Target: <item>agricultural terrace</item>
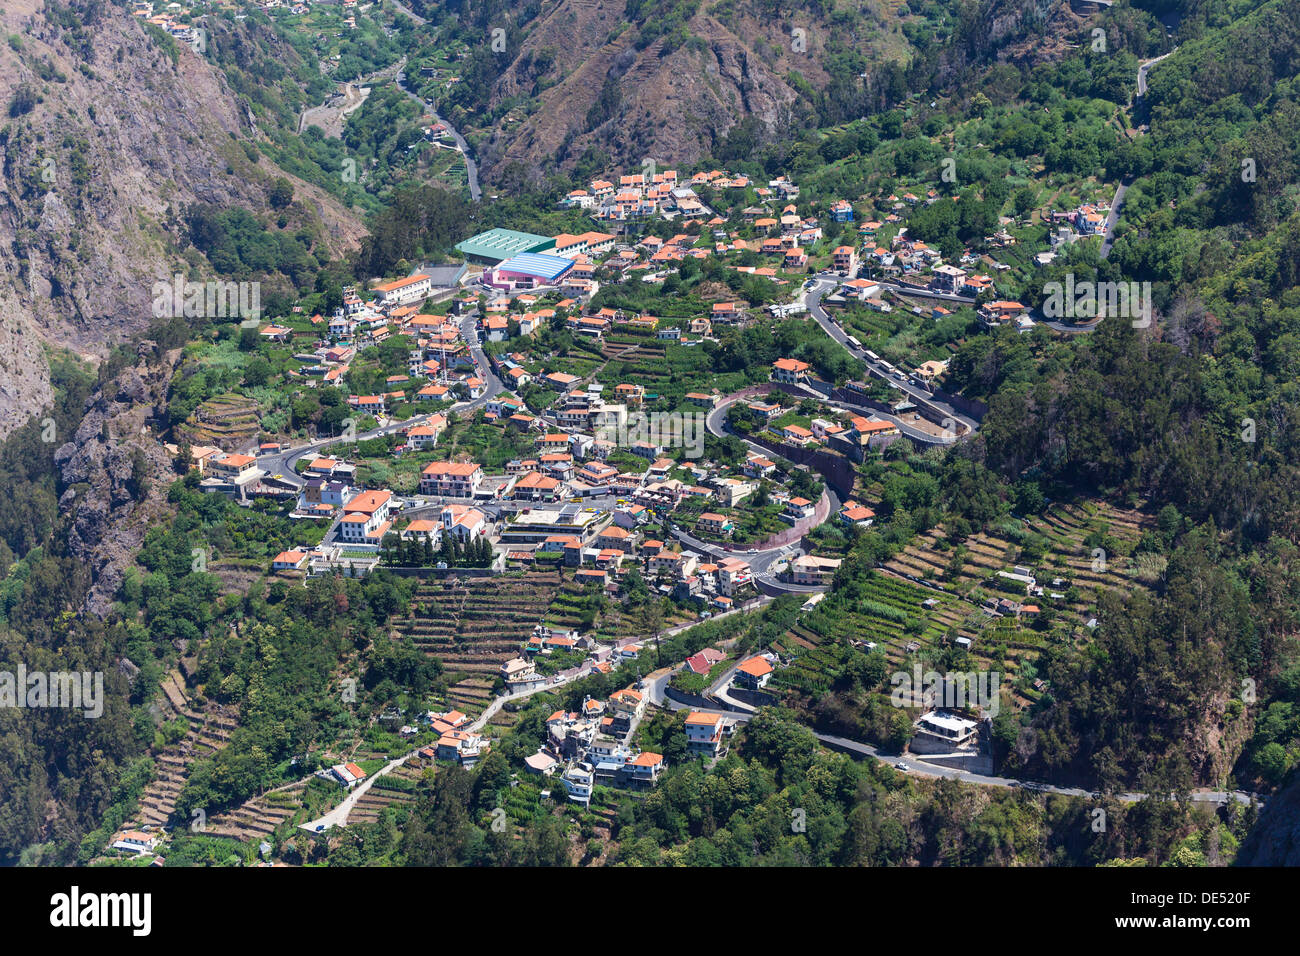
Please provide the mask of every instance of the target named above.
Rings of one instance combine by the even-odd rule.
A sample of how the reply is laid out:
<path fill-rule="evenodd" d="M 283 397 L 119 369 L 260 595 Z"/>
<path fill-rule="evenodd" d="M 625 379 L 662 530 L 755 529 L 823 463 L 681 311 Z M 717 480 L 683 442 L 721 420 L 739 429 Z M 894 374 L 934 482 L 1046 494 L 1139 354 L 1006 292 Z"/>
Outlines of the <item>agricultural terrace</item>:
<path fill-rule="evenodd" d="M 876 570 L 859 569 L 846 562 L 833 593 L 798 620 L 773 648 L 794 660 L 790 667 L 777 670 L 770 686 L 794 703 L 810 707 L 831 690 L 842 690 L 865 672 L 859 654 L 881 653 L 887 672 L 910 670 L 915 663 L 939 671 L 989 670 L 1004 673 L 1004 703 L 1019 711 L 1040 699 L 1048 688 L 1036 685 L 1035 658 L 1052 642 L 1084 644 L 1099 589 L 1127 591 L 1144 586 L 1161 573 L 1160 556 L 1132 552 L 1152 520 L 1141 513 L 1090 501 L 1052 506 L 1042 515 L 1023 519 L 1007 517 L 990 529 L 951 543 L 940 527 L 920 535 Z M 1018 566 L 1030 569 L 1043 594 L 1027 594 L 1025 583 L 998 576 Z M 1037 615 L 994 612 L 987 606 L 1001 599 L 1041 608 Z M 890 685 L 877 686 L 876 708 L 887 702 Z M 859 696 L 860 720 L 871 710 Z M 958 637 L 971 641 L 969 652 L 956 644 Z"/>

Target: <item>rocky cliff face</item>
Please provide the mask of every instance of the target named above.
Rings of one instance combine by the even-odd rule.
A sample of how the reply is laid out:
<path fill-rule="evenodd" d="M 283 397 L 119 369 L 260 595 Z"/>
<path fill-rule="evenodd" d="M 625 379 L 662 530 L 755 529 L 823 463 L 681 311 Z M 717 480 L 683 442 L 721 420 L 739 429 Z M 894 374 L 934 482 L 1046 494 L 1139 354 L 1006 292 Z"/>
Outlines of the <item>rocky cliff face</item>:
<path fill-rule="evenodd" d="M 252 162 L 242 145 L 259 137 L 248 111 L 209 62 L 188 47 L 178 45 L 174 61 L 125 10 L 92 0 L 75 0 L 70 8 L 51 0 L 7 0 L 0 8 L 0 25 L 10 42 L 0 47 L 0 313 L 0 435 L 45 406 L 50 394 L 43 344 L 70 348 L 91 360 L 152 322 L 153 283 L 191 269 L 182 254 L 182 215 L 195 202 L 265 209 L 268 182 L 285 174 L 265 158 Z M 364 233 L 354 217 L 323 192 L 289 176 L 304 212 L 318 219 L 323 237 L 343 251 Z"/>
<path fill-rule="evenodd" d="M 504 22 L 520 21 L 521 40 L 491 79 L 491 115 L 504 106 L 534 99 L 539 106 L 525 115 L 513 108 L 487 130 L 473 114 L 457 118 L 467 128 L 491 133 L 478 152 L 486 182 L 510 182 L 504 172 L 517 165 L 534 177 L 554 162 L 567 168 L 591 146 L 608 152 L 613 165 L 638 166 L 646 159 L 675 165 L 713 154 L 735 124 L 755 119 L 771 137 L 797 139 L 819 110 L 826 125 L 885 109 L 903 93 L 905 71 L 914 85 L 939 89 L 964 84 L 993 62 L 1006 61 L 1025 67 L 1069 53 L 1089 19 L 1072 13 L 1069 0 L 975 0 L 947 18 L 943 28 L 953 30 L 943 45 L 924 50 L 913 44 L 924 18 L 897 0 L 867 0 L 834 10 L 830 5 L 736 2 L 692 5 L 665 0 L 646 18 L 640 0 L 561 0 L 538 8 L 508 2 Z M 660 32 L 661 21 L 680 17 L 681 26 Z"/>
<path fill-rule="evenodd" d="M 76 433 L 54 453 L 64 491 L 59 500 L 59 512 L 68 517 L 68 544 L 70 552 L 87 565 L 92 583 L 82 610 L 99 617 L 107 612 L 133 554 L 141 547 L 147 529 L 165 517 L 167 487 L 176 476 L 170 458 L 150 424 L 165 417 L 168 386 L 181 352 L 161 352 L 155 343 L 145 340 L 137 346 L 137 361 L 92 395 Z"/>
<path fill-rule="evenodd" d="M 1256 824 L 1242 844 L 1235 861 L 1237 865 L 1281 867 L 1300 866 L 1300 783 L 1293 783 L 1272 797 Z"/>

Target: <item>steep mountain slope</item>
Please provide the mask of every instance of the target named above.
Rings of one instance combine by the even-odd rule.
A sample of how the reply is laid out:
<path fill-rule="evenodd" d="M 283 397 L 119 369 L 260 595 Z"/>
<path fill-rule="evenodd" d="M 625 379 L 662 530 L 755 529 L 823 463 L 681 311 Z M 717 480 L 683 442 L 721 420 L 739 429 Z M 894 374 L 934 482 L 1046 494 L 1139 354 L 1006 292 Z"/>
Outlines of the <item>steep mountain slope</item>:
<path fill-rule="evenodd" d="M 218 70 L 188 47 L 170 43 L 163 49 L 129 13 L 93 0 L 77 0 L 71 5 L 14 0 L 0 7 L 0 23 L 9 40 L 0 50 L 0 303 L 6 318 L 0 329 L 0 434 L 46 405 L 50 392 L 43 345 L 69 347 L 89 357 L 102 355 L 109 345 L 143 329 L 152 319 L 152 285 L 200 264 L 193 251 L 184 259 L 183 214 L 192 203 L 264 209 L 270 183 L 285 174 L 264 158 L 254 163 L 241 145 L 259 137 L 250 115 Z M 309 228 L 337 253 L 355 244 L 364 232 L 351 214 L 321 190 L 291 178 L 296 200 L 286 229 Z"/>
<path fill-rule="evenodd" d="M 538 6 L 502 4 L 485 14 L 464 13 L 474 27 L 487 31 L 504 23 L 506 38 L 497 51 L 474 46 L 464 83 L 450 94 L 455 121 L 481 135 L 480 156 L 488 180 L 502 181 L 506 169 L 522 167 L 530 175 L 554 165 L 572 167 L 589 148 L 608 153 L 613 164 L 690 162 L 709 155 L 743 154 L 752 139 L 796 139 L 806 129 L 833 125 L 896 106 L 916 91 L 947 92 L 999 60 L 1029 65 L 1065 55 L 1088 18 L 1075 15 L 1068 0 L 943 0 L 922 6 L 881 0 L 790 5 L 777 0 L 687 0 L 651 5 L 642 0 L 560 0 Z M 730 144 L 727 137 L 739 126 L 743 135 Z"/>
<path fill-rule="evenodd" d="M 589 145 L 607 149 L 623 162 L 651 157 L 670 162 L 689 161 L 709 152 L 735 124 L 751 116 L 767 127 L 788 127 L 810 104 L 800 103 L 799 88 L 824 90 L 834 78 L 872 60 L 877 66 L 906 57 L 909 45 L 889 4 L 856 4 L 844 24 L 832 27 L 824 11 L 771 9 L 772 5 L 681 3 L 650 9 L 635 0 L 563 0 L 543 7 L 492 83 L 492 106 L 535 96 L 534 107 L 522 121 L 498 124 L 483 152 L 486 164 L 498 168 L 518 161 L 530 166 L 576 159 Z"/>

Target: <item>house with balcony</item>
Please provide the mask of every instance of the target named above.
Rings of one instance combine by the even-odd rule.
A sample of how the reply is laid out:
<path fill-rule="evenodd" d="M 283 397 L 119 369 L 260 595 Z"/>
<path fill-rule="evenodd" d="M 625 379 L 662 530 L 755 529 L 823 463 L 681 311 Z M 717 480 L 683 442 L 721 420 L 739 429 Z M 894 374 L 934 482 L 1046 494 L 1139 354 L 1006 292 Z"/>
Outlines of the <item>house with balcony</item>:
<path fill-rule="evenodd" d="M 666 768 L 666 764 L 661 754 L 645 751 L 628 758 L 622 768 L 622 775 L 624 779 L 624 785 L 634 789 L 642 790 L 652 788 L 657 782 L 659 777 Z"/>
<path fill-rule="evenodd" d="M 281 552 L 272 560 L 272 571 L 285 571 L 302 570 L 309 556 L 309 552 L 295 549 Z"/>
<path fill-rule="evenodd" d="M 725 739 L 735 724 L 722 715 L 693 711 L 687 715 L 685 726 L 688 753 L 713 758 L 719 757 L 725 753 Z"/>
<path fill-rule="evenodd" d="M 720 594 L 730 597 L 734 597 L 738 590 L 753 582 L 753 575 L 751 566 L 746 562 L 737 558 L 727 557 L 718 562 L 716 573 L 717 589 Z"/>
<path fill-rule="evenodd" d="M 534 664 L 531 660 L 521 657 L 517 657 L 502 663 L 500 670 L 500 675 L 507 685 L 524 685 L 532 683 L 539 679 Z"/>
<path fill-rule="evenodd" d="M 589 804 L 595 781 L 593 769 L 588 764 L 573 764 L 566 769 L 561 779 L 570 800 L 578 803 Z"/>
<path fill-rule="evenodd" d="M 854 247 L 846 245 L 838 247 L 833 251 L 832 260 L 832 269 L 843 273 L 847 276 L 852 277 L 856 274 L 858 263 L 857 253 Z"/>
<path fill-rule="evenodd" d="M 737 666 L 732 682 L 734 686 L 744 689 L 757 690 L 764 688 L 767 684 L 774 669 L 770 661 L 760 655 L 743 661 Z"/>
<path fill-rule="evenodd" d="M 931 289 L 936 292 L 947 294 L 958 294 L 963 288 L 967 274 L 965 270 L 946 264 L 941 264 L 934 267 L 931 282 Z"/>
<path fill-rule="evenodd" d="M 809 429 L 796 424 L 790 424 L 780 427 L 780 436 L 786 443 L 802 447 L 812 443 L 815 439 L 813 432 Z"/>
<path fill-rule="evenodd" d="M 441 736 L 435 748 L 435 756 L 437 760 L 454 762 L 468 768 L 473 766 L 490 751 L 490 743 L 479 733 L 460 730 L 454 730 Z"/>
<path fill-rule="evenodd" d="M 520 477 L 514 484 L 511 490 L 511 497 L 515 500 L 542 501 L 553 501 L 559 496 L 562 483 L 559 479 L 538 471 L 533 471 Z"/>
<path fill-rule="evenodd" d="M 849 527 L 869 527 L 874 521 L 875 513 L 872 509 L 852 501 L 847 501 L 838 514 L 840 522 Z"/>
<path fill-rule="evenodd" d="M 432 462 L 421 471 L 420 492 L 426 495 L 448 497 L 473 497 L 478 490 L 483 480 L 482 466 L 474 462 Z"/>
<path fill-rule="evenodd" d="M 378 545 L 391 524 L 389 517 L 392 495 L 388 490 L 364 491 L 353 497 L 344 506 L 344 515 L 339 526 L 340 536 L 345 542 Z"/>
<path fill-rule="evenodd" d="M 841 563 L 840 559 L 803 555 L 790 563 L 790 575 L 792 583 L 801 585 L 816 586 L 829 584 Z"/>
<path fill-rule="evenodd" d="M 1019 319 L 1028 315 L 1028 309 L 1022 304 L 1016 301 L 998 300 L 987 303 L 978 310 L 978 315 L 986 328 L 995 328 L 999 326 L 1014 323 Z"/>
<path fill-rule="evenodd" d="M 626 734 L 631 728 L 633 724 L 640 720 L 645 711 L 647 702 L 645 696 L 640 692 L 630 688 L 626 688 L 615 692 L 610 696 L 611 731 L 618 734 Z"/>
<path fill-rule="evenodd" d="M 815 512 L 815 503 L 806 498 L 798 497 L 791 497 L 785 504 L 783 511 L 783 516 L 787 521 L 795 522 L 812 516 Z"/>
<path fill-rule="evenodd" d="M 807 363 L 793 359 L 783 358 L 778 360 L 773 364 L 772 381 L 792 384 L 797 384 L 806 378 L 811 366 Z"/>
<path fill-rule="evenodd" d="M 709 512 L 705 512 L 697 518 L 696 530 L 701 533 L 719 537 L 729 535 L 734 529 L 734 523 L 724 515 Z"/>
<path fill-rule="evenodd" d="M 447 419 L 440 414 L 434 414 L 425 423 L 409 428 L 406 433 L 408 446 L 415 451 L 421 451 L 436 447 L 441 435 L 445 432 L 447 425 Z"/>
<path fill-rule="evenodd" d="M 239 454 L 211 455 L 207 460 L 206 470 L 215 478 L 222 480 L 232 485 L 243 485 L 264 474 L 257 466 L 255 456 Z"/>

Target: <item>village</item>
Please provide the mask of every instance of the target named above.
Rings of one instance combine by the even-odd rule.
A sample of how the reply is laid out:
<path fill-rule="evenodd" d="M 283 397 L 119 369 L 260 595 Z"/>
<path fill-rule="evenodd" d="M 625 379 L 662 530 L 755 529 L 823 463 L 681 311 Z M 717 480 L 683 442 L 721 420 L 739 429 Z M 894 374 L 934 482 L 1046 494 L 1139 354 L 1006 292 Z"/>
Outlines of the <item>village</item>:
<path fill-rule="evenodd" d="M 278 357 L 285 390 L 311 395 L 325 413 L 314 437 L 281 429 L 244 432 L 238 444 L 189 442 L 168 446 L 204 493 L 226 495 L 245 508 L 275 508 L 301 529 L 299 543 L 274 554 L 267 569 L 272 580 L 365 576 L 380 567 L 432 581 L 503 579 L 551 568 L 589 594 L 619 603 L 644 593 L 671 604 L 686 627 L 796 594 L 810 612 L 832 588 L 850 540 L 876 525 L 878 502 L 855 493 L 853 471 L 904 439 L 919 447 L 949 445 L 975 427 L 942 390 L 945 360 L 895 367 L 851 335 L 853 309 L 937 322 L 971 309 L 982 328 L 1033 329 L 1028 308 L 996 297 L 997 259 L 966 253 L 954 267 L 925 242 L 907 238 L 907 211 L 937 200 L 935 192 L 884 196 L 868 208 L 834 200 L 822 216 L 798 214 L 799 188 L 784 177 L 761 185 L 719 170 L 682 179 L 671 171 L 596 179 L 561 204 L 588 217 L 591 229 L 548 236 L 495 227 L 456 244 L 463 261 L 416 263 L 406 275 L 343 289 L 337 309 L 243 323 L 240 346 Z M 645 637 L 610 639 L 588 630 L 539 624 L 494 676 L 499 702 L 554 689 L 586 674 L 627 675 L 631 682 L 607 696 L 554 712 L 524 769 L 584 806 L 600 786 L 636 791 L 652 788 L 668 765 L 664 754 L 636 743 L 637 729 L 650 708 L 685 707 L 685 751 L 715 761 L 753 706 L 778 699 L 765 688 L 798 657 L 777 647 L 739 659 L 707 646 L 651 681 L 640 675 Z M 733 331 L 769 327 L 805 314 L 861 362 L 845 379 L 789 353 L 741 379 L 702 375 L 686 387 L 637 371 L 652 362 L 703 355 Z M 491 731 L 453 707 L 421 713 L 400 735 L 423 742 L 409 753 L 412 769 L 447 762 L 471 768 L 493 749 Z M 983 760 L 978 711 L 917 699 L 912 753 Z M 978 610 L 991 621 L 1034 622 L 1044 590 L 1025 567 L 998 574 L 1025 595 L 980 596 Z M 734 293 L 686 315 L 670 303 L 677 281 L 702 269 L 727 280 Z M 346 758 L 314 773 L 344 793 L 360 793 L 379 771 Z M 632 280 L 666 303 L 662 312 L 600 304 L 601 291 Z M 1061 244 L 1095 233 L 1096 207 L 1053 217 Z M 974 637 L 949 635 L 952 647 L 970 652 Z M 937 612 L 939 601 L 920 595 L 919 613 Z M 932 589 L 935 582 L 899 571 L 898 577 Z M 1063 603 L 1065 582 L 1057 577 L 1050 599 Z M 327 827 L 347 818 L 342 811 L 309 826 Z M 910 639 L 898 649 L 909 657 L 923 645 Z M 878 650 L 874 640 L 854 639 L 862 653 Z M 837 529 L 836 545 L 817 537 L 826 528 Z M 987 241 L 1015 245 L 1005 230 Z"/>
<path fill-rule="evenodd" d="M 287 385 L 331 394 L 337 433 L 300 446 L 268 435 L 233 453 L 202 444 L 186 448 L 204 491 L 229 495 L 245 506 L 261 498 L 276 501 L 310 532 L 269 562 L 275 575 L 365 574 L 382 564 L 438 573 L 509 574 L 541 565 L 569 570 L 577 581 L 614 599 L 643 584 L 700 615 L 724 612 L 754 594 L 826 589 L 841 562 L 832 554 L 803 553 L 799 539 L 827 521 L 849 530 L 870 528 L 876 510 L 820 474 L 829 458 L 858 463 L 902 438 L 941 445 L 967 428 L 942 417 L 948 405 L 927 406 L 947 363 L 927 361 L 908 374 L 848 338 L 873 374 L 835 389 L 807 361 L 779 358 L 768 371 L 770 387 L 723 394 L 717 388 L 665 395 L 635 380 L 604 386 L 593 371 L 560 359 L 543 345 L 558 331 L 598 349 L 622 340 L 682 348 L 714 341 L 720 328 L 771 320 L 742 299 L 714 303 L 708 315 L 673 319 L 592 304 L 603 280 L 636 275 L 659 284 L 684 261 L 740 253 L 778 256 L 779 267 L 734 266 L 781 287 L 801 306 L 812 283 L 832 283 L 826 307 L 854 301 L 889 310 L 881 295 L 903 296 L 912 288 L 978 306 L 985 325 L 1033 323 L 1019 304 L 992 299 L 993 279 L 944 263 L 936 249 L 906 238 L 906 210 L 937 200 L 936 192 L 891 194 L 877 203 L 889 213 L 856 226 L 857 244 L 827 247 L 812 281 L 796 284 L 818 246 L 827 246 L 819 218 L 797 215 L 798 186 L 783 178 L 759 185 L 717 169 L 685 178 L 668 171 L 595 180 L 563 201 L 611 231 L 544 236 L 496 228 L 458 243 L 464 263 L 419 265 L 406 277 L 343 290 L 342 304 L 331 316 L 294 314 L 257 327 L 255 336 L 269 347 L 293 350 Z M 729 189 L 757 200 L 737 213 L 761 239 L 741 239 L 708 204 Z M 1095 234 L 1104 207 L 1085 207 L 1052 219 L 1083 236 Z M 454 449 L 467 420 L 486 431 L 491 461 Z M 858 214 L 849 202 L 837 199 L 826 211 L 837 235 L 854 230 Z M 646 218 L 690 226 L 666 239 L 627 231 Z M 397 485 L 365 480 L 382 468 L 404 476 Z M 743 439 L 726 454 L 711 442 L 728 436 Z M 892 228 L 889 249 L 876 245 L 881 230 Z M 369 393 L 352 392 L 358 383 L 379 386 Z M 1004 231 L 989 241 L 1015 243 Z M 772 301 L 769 314 L 792 308 Z M 672 427 L 645 429 L 654 418 Z"/>

